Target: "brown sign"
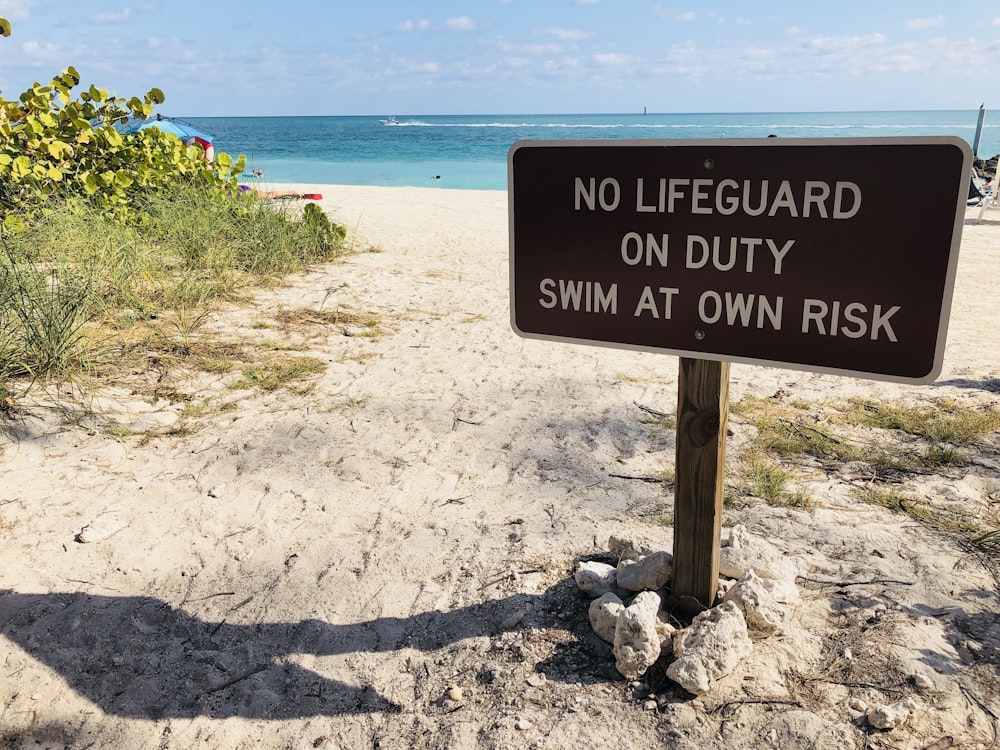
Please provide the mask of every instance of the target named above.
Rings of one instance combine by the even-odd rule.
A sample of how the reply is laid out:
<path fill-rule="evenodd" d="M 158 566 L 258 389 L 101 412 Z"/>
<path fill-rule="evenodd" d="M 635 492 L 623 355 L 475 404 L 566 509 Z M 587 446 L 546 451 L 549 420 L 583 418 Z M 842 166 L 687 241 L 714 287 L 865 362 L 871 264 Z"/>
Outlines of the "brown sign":
<path fill-rule="evenodd" d="M 777 139 L 676 141 L 523 141 L 513 145 L 508 158 L 512 326 L 520 336 L 671 353 L 689 357 L 777 366 L 903 382 L 930 382 L 940 373 L 972 157 L 969 145 L 955 137 L 874 139 Z"/>

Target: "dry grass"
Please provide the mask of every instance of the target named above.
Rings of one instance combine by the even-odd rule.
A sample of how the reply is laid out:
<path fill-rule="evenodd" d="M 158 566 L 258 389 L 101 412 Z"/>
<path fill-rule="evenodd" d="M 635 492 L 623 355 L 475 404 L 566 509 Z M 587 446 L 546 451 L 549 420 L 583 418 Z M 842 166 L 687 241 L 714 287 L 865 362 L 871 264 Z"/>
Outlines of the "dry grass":
<path fill-rule="evenodd" d="M 849 422 L 874 427 L 885 430 L 898 430 L 922 439 L 934 446 L 945 444 L 959 447 L 973 444 L 984 437 L 1000 429 L 1000 411 L 991 408 L 963 406 L 950 399 L 943 399 L 930 404 L 886 404 L 866 400 L 854 399 L 845 411 L 845 416 Z"/>
<path fill-rule="evenodd" d="M 239 408 L 236 399 L 202 395 L 206 386 L 269 392 L 285 388 L 303 396 L 311 391 L 330 361 L 361 362 L 379 355 L 338 337 L 334 356 L 319 358 L 305 354 L 319 342 L 327 348 L 332 326 L 339 337 L 350 327 L 352 336 L 375 340 L 383 330 L 382 319 L 372 313 L 304 308 L 281 308 L 271 317 L 258 319 L 250 330 L 274 332 L 271 337 L 234 339 L 224 332 L 234 329 L 224 323 L 227 311 L 206 309 L 196 314 L 178 314 L 172 311 L 146 316 L 125 313 L 87 327 L 92 346 L 87 381 L 75 382 L 74 389 L 114 388 L 155 405 L 158 401 L 184 406 L 178 412 L 179 421 L 168 428 L 153 428 L 142 433 L 77 405 L 65 410 L 67 418 L 118 439 L 180 436 L 189 433 L 199 422 Z"/>
<path fill-rule="evenodd" d="M 242 370 L 242 377 L 229 386 L 233 389 L 256 389 L 271 391 L 305 380 L 324 371 L 327 363 L 312 357 L 273 356 L 267 359 L 263 364 L 247 366 Z"/>
<path fill-rule="evenodd" d="M 342 332 L 351 329 L 361 329 L 363 336 L 373 338 L 382 334 L 380 317 L 372 313 L 351 311 L 343 309 L 327 310 L 308 308 L 281 308 L 275 315 L 276 321 L 281 324 L 285 331 L 298 331 L 316 326 L 321 326 L 337 328 Z"/>
<path fill-rule="evenodd" d="M 975 460 L 1000 461 L 1000 411 L 993 407 L 963 405 L 951 399 L 936 399 L 910 404 L 855 399 L 842 403 L 812 404 L 798 401 L 750 396 L 730 405 L 730 427 L 739 437 L 733 442 L 740 447 L 730 453 L 723 505 L 736 509 L 758 500 L 777 507 L 808 508 L 813 501 L 805 489 L 812 480 L 834 478 L 852 488 L 851 495 L 855 500 L 899 513 L 941 533 L 986 550 L 1000 550 L 1000 498 L 985 497 L 972 505 L 924 495 L 914 489 L 925 484 L 930 476 L 958 483 Z M 674 417 L 639 406 L 644 413 L 640 419 L 654 437 L 674 430 Z"/>
<path fill-rule="evenodd" d="M 810 503 L 804 491 L 790 489 L 790 484 L 796 473 L 767 458 L 756 458 L 746 462 L 742 462 L 739 468 L 741 481 L 737 485 L 743 496 L 750 496 L 762 499 L 769 505 L 781 507 L 805 507 Z"/>

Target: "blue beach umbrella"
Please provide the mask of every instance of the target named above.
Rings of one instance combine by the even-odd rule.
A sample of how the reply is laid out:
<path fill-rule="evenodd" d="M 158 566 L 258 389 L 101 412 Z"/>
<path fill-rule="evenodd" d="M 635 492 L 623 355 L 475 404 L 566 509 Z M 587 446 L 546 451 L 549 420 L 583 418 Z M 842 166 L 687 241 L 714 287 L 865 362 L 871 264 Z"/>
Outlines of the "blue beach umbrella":
<path fill-rule="evenodd" d="M 203 131 L 188 123 L 175 119 L 157 115 L 151 118 L 131 120 L 122 127 L 120 131 L 124 135 L 144 129 L 154 127 L 166 133 L 172 133 L 177 136 L 183 141 L 193 138 L 198 139 L 210 144 L 213 142 L 214 136 Z"/>

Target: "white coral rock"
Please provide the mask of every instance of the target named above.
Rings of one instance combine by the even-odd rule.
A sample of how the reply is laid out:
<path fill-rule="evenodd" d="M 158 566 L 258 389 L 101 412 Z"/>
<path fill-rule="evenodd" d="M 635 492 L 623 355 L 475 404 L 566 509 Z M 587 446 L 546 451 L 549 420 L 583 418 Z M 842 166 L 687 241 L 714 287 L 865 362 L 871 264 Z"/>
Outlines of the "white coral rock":
<path fill-rule="evenodd" d="M 617 567 L 617 586 L 632 591 L 650 591 L 662 588 L 669 582 L 672 574 L 672 555 L 668 552 L 660 550 L 649 554 L 635 562 L 624 562 Z"/>
<path fill-rule="evenodd" d="M 891 729 L 902 725 L 917 711 L 918 705 L 914 698 L 910 697 L 892 704 L 875 706 L 867 712 L 867 720 L 871 726 L 878 729 Z"/>
<path fill-rule="evenodd" d="M 739 524 L 730 529 L 726 542 L 723 546 L 731 547 L 737 549 L 741 549 L 745 547 L 747 542 L 748 536 L 745 526 Z"/>
<path fill-rule="evenodd" d="M 777 580 L 794 581 L 799 572 L 798 565 L 794 559 L 790 558 L 771 546 L 752 547 L 738 546 L 728 546 L 720 549 L 720 560 L 719 571 L 721 575 L 731 578 L 740 579 L 751 569 L 760 577 Z"/>
<path fill-rule="evenodd" d="M 614 644 L 617 621 L 621 613 L 625 608 L 621 599 L 612 592 L 608 592 L 591 602 L 588 611 L 589 621 L 595 633 L 604 640 Z"/>
<path fill-rule="evenodd" d="M 599 597 L 608 592 L 615 592 L 617 588 L 617 571 L 615 567 L 607 564 L 594 561 L 579 562 L 573 577 L 579 588 L 594 598 Z"/>
<path fill-rule="evenodd" d="M 618 671 L 628 679 L 638 679 L 658 660 L 661 650 L 661 639 L 656 626 L 657 614 L 661 604 L 660 596 L 654 592 L 646 591 L 637 595 L 631 604 L 620 613 L 616 623 L 614 642 L 614 654 Z"/>
<path fill-rule="evenodd" d="M 717 607 L 701 613 L 694 619 L 690 627 L 677 633 L 673 641 L 674 655 L 678 658 L 667 669 L 667 676 L 688 691 L 697 695 L 709 692 L 713 682 L 731 673 L 741 661 L 751 653 L 752 645 L 743 614 L 734 602 L 725 602 Z"/>
<path fill-rule="evenodd" d="M 801 600 L 797 587 L 791 581 L 762 578 L 751 570 L 724 594 L 723 601 L 735 603 L 743 613 L 751 637 L 765 637 L 780 632 L 790 612 Z"/>
<path fill-rule="evenodd" d="M 608 542 L 609 550 L 618 560 L 627 559 L 634 560 L 638 559 L 648 551 L 645 546 L 627 534 L 621 533 L 613 533 L 610 537 Z"/>

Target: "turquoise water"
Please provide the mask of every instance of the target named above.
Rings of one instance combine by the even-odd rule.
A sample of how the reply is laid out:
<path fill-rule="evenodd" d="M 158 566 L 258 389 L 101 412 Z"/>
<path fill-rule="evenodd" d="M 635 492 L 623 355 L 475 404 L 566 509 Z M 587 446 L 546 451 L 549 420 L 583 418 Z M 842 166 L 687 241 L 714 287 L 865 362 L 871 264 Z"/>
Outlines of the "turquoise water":
<path fill-rule="evenodd" d="M 801 113 L 597 115 L 504 115 L 442 116 L 396 115 L 398 126 L 381 126 L 379 117 L 295 117 L 183 118 L 214 135 L 216 150 L 248 156 L 248 169 L 264 169 L 265 183 L 293 182 L 390 186 L 419 186 L 472 189 L 506 189 L 506 156 L 511 144 L 522 139 L 644 139 L 781 137 L 811 138 L 946 135 L 961 137 L 973 143 L 979 110 L 965 111 L 948 111 Z M 1000 118 L 987 113 L 978 153 L 984 158 L 1000 153 Z"/>

